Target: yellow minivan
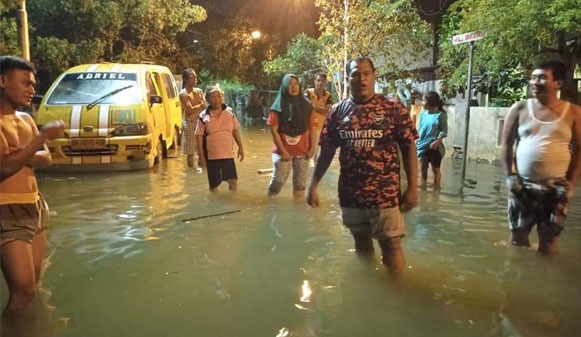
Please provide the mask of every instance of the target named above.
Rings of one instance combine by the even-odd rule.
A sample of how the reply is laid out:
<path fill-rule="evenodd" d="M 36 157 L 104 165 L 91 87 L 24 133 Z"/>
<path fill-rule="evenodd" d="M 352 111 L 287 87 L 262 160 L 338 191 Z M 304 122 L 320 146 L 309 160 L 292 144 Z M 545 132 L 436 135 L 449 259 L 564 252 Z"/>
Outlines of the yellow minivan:
<path fill-rule="evenodd" d="M 52 171 L 86 171 L 135 169 L 152 167 L 171 151 L 177 155 L 178 140 L 182 123 L 182 114 L 178 91 L 174 77 L 167 67 L 148 64 L 127 64 L 102 63 L 81 65 L 69 69 L 59 76 L 42 99 L 38 110 L 35 114 L 35 121 L 40 127 L 50 121 L 59 119 L 66 122 L 65 138 L 55 139 L 47 143 L 53 159 Z"/>

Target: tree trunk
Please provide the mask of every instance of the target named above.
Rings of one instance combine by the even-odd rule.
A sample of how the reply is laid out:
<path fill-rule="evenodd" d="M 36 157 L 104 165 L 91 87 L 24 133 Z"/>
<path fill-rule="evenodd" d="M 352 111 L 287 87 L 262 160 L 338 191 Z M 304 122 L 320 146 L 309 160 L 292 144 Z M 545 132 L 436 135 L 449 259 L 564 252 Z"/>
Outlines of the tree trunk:
<path fill-rule="evenodd" d="M 439 56 L 440 50 L 439 45 L 440 47 L 440 32 L 439 28 L 441 23 L 441 20 L 437 20 L 432 23 L 433 44 L 432 53 L 432 65 L 435 69 L 432 71 L 430 80 L 436 80 L 436 70 L 435 70 L 438 65 Z"/>
<path fill-rule="evenodd" d="M 561 98 L 576 104 L 581 104 L 580 99 L 577 88 L 576 82 L 574 79 L 574 72 L 576 65 L 576 61 L 570 59 L 568 60 L 564 60 L 567 70 L 563 86 L 561 89 Z"/>
<path fill-rule="evenodd" d="M 565 79 L 562 86 L 561 91 L 561 99 L 569 101 L 576 104 L 579 104 L 579 97 L 577 89 L 576 82 L 574 79 L 574 72 L 577 62 L 577 58 L 575 55 L 575 49 L 571 52 L 568 48 L 564 32 L 558 32 L 558 50 L 563 62 L 565 63 L 567 70 L 565 75 Z"/>

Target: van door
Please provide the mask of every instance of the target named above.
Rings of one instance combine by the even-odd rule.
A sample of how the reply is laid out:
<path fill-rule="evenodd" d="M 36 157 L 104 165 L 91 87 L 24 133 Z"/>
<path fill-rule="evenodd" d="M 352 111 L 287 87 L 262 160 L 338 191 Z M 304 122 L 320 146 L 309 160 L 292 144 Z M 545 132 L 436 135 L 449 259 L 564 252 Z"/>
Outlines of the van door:
<path fill-rule="evenodd" d="M 172 75 L 168 73 L 155 73 L 156 84 L 161 88 L 164 100 L 164 105 L 166 116 L 166 145 L 169 149 L 172 146 L 177 145 L 179 129 L 181 122 L 181 105 L 177 91 L 175 87 L 175 81 L 172 81 Z"/>
<path fill-rule="evenodd" d="M 162 101 L 164 100 L 159 89 L 156 84 L 153 74 L 149 72 L 146 72 L 147 98 L 149 109 L 154 121 L 154 137 L 153 144 L 154 148 L 157 148 L 157 140 L 161 137 L 162 141 L 165 139 L 166 129 L 166 119 L 165 115 L 164 102 L 151 104 L 150 101 L 152 95 L 162 96 Z"/>
<path fill-rule="evenodd" d="M 167 89 L 165 86 L 160 73 L 154 72 L 153 74 L 155 81 L 156 85 L 160 90 L 160 94 L 163 99 L 164 117 L 165 123 L 164 134 L 164 138 L 169 142 L 171 141 L 172 133 L 171 117 L 170 112 L 171 112 L 169 104 L 169 97 Z"/>
<path fill-rule="evenodd" d="M 166 74 L 162 74 L 164 85 L 167 89 L 170 94 L 169 100 L 170 104 L 172 125 L 177 127 L 179 130 L 181 127 L 183 115 L 182 117 L 182 110 L 180 101 L 179 96 L 179 91 L 176 84 L 175 80 L 172 74 L 168 73 Z"/>

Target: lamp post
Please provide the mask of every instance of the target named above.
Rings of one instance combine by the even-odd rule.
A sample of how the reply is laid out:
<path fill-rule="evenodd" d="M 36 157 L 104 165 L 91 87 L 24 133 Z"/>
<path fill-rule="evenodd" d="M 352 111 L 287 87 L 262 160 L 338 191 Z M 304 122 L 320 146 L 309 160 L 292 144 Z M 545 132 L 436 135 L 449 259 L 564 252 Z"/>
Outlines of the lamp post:
<path fill-rule="evenodd" d="M 28 30 L 27 14 L 26 9 L 26 0 L 20 0 L 20 8 L 18 9 L 20 26 L 19 27 L 19 39 L 20 45 L 22 49 L 22 55 L 24 59 L 30 61 L 29 41 Z"/>

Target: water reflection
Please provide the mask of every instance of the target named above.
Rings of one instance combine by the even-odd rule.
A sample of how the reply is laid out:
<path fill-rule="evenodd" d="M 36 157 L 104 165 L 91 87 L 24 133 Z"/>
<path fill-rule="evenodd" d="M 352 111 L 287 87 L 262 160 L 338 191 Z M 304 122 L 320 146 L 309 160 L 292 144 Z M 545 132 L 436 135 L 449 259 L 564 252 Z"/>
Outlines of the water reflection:
<path fill-rule="evenodd" d="M 351 236 L 341 225 L 340 209 L 337 203 L 337 162 L 319 186 L 323 205 L 315 210 L 293 199 L 290 187 L 275 198 L 265 197 L 270 176 L 256 171 L 271 167 L 269 133 L 248 130 L 243 136 L 247 160 L 237 165 L 240 178 L 238 192 L 232 193 L 222 186 L 217 194 L 208 192 L 206 176 L 184 166 L 182 159 L 169 159 L 153 171 L 66 176 L 46 175 L 38 179 L 53 211 L 49 253 L 52 266 L 48 267 L 43 286 L 47 294 L 38 296 L 31 314 L 40 323 L 29 326 L 30 336 L 420 336 L 575 336 L 581 327 L 576 316 L 580 312 L 581 242 L 579 197 L 572 202 L 567 228 L 563 235 L 560 254 L 549 258 L 540 256 L 532 249 L 511 247 L 508 242 L 505 192 L 501 171 L 489 165 L 469 163 L 467 175 L 476 182 L 461 195 L 457 195 L 460 167 L 445 161 L 442 191 L 420 190 L 418 208 L 406 215 L 407 234 L 404 245 L 408 267 L 400 279 L 392 279 L 381 264 L 378 248 L 373 259 L 359 260 L 353 250 Z"/>

